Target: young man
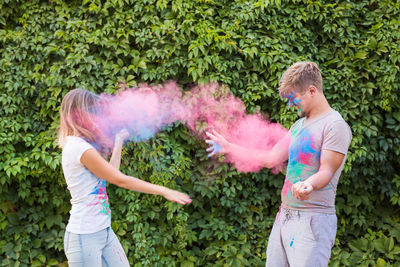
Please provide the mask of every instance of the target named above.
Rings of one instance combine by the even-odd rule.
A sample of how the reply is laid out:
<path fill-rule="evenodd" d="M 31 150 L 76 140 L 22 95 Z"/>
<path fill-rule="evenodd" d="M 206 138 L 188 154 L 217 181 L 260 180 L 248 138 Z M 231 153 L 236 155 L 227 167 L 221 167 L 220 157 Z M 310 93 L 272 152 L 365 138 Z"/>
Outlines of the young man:
<path fill-rule="evenodd" d="M 336 235 L 337 219 L 335 212 L 335 200 L 337 184 L 345 161 L 349 145 L 352 138 L 351 129 L 338 112 L 331 108 L 324 95 L 322 87 L 322 78 L 318 66 L 312 62 L 296 62 L 281 77 L 279 92 L 281 96 L 288 99 L 288 105 L 296 107 L 301 118 L 292 125 L 286 137 L 276 144 L 271 151 L 263 151 L 245 148 L 232 143 L 216 132 L 208 133 L 211 154 L 219 153 L 232 154 L 237 156 L 241 155 L 258 161 L 263 160 L 264 165 L 269 169 L 280 165 L 288 159 L 286 176 L 281 195 L 282 202 L 269 238 L 267 250 L 267 266 L 302 266 L 327 266 Z"/>

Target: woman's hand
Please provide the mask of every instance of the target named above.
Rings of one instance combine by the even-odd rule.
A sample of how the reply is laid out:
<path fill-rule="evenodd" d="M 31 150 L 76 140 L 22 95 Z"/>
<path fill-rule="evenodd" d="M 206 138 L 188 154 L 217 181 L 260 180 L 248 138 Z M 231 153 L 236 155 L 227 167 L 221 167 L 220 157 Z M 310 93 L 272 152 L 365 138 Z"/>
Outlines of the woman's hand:
<path fill-rule="evenodd" d="M 127 130 L 124 128 L 115 135 L 115 143 L 121 144 L 128 138 L 130 134 L 129 134 L 128 130 Z"/>
<path fill-rule="evenodd" d="M 170 201 L 176 202 L 184 205 L 192 202 L 192 199 L 186 194 L 182 193 L 178 191 L 167 188 L 166 187 L 163 191 L 162 196 L 166 199 Z"/>
<path fill-rule="evenodd" d="M 122 147 L 124 143 L 124 141 L 128 138 L 130 134 L 129 133 L 126 129 L 123 129 L 115 135 L 114 147 L 112 153 L 110 160 L 110 164 L 115 168 L 119 170 L 121 161 L 121 157 Z"/>

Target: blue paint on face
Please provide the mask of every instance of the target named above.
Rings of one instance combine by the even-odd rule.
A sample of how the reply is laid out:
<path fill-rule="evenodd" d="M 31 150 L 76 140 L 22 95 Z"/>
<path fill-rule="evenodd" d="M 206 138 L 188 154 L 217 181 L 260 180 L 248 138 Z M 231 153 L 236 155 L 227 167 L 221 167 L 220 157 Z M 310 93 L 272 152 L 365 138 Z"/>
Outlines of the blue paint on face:
<path fill-rule="evenodd" d="M 294 238 L 292 238 L 290 245 L 290 247 L 292 247 L 294 242 Z"/>
<path fill-rule="evenodd" d="M 301 101 L 301 100 L 296 98 L 296 95 L 292 92 L 286 97 L 288 100 L 288 106 L 291 107 L 295 106 L 298 107 L 300 105 Z"/>

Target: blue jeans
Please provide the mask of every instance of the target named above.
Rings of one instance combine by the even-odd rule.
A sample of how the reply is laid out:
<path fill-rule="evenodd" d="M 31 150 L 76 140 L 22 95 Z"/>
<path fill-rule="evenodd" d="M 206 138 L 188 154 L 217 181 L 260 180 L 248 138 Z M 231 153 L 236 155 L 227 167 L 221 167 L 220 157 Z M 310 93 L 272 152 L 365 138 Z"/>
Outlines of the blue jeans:
<path fill-rule="evenodd" d="M 69 266 L 72 267 L 121 267 L 129 267 L 129 263 L 122 247 L 117 237 L 110 226 L 107 228 L 97 232 L 89 234 L 76 234 L 65 231 L 64 244 L 65 253 L 67 257 Z"/>

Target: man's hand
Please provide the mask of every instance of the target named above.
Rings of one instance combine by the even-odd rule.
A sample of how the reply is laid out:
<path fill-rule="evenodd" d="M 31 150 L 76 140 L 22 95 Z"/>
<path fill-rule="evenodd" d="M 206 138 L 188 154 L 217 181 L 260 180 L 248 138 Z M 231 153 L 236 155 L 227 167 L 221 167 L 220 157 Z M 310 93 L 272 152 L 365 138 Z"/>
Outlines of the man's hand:
<path fill-rule="evenodd" d="M 298 182 L 293 185 L 291 190 L 293 196 L 300 200 L 305 200 L 309 199 L 314 188 L 310 182 L 306 180 L 307 181 L 302 182 Z"/>
<path fill-rule="evenodd" d="M 207 148 L 207 152 L 211 152 L 207 155 L 210 157 L 216 154 L 221 153 L 226 153 L 226 148 L 228 147 L 229 143 L 224 137 L 214 130 L 213 129 L 212 133 L 208 132 L 206 132 L 206 135 L 210 138 L 206 140 L 206 143 L 210 145 L 210 146 L 211 147 Z"/>

